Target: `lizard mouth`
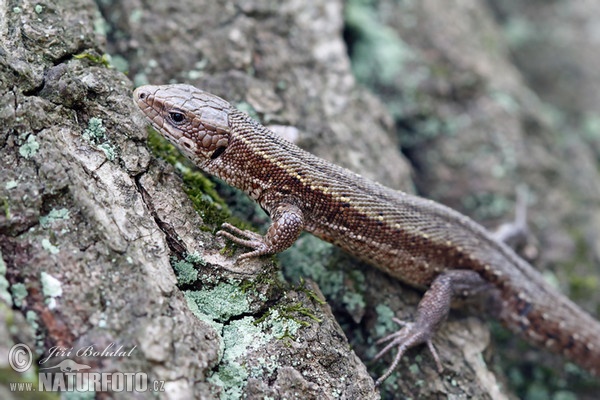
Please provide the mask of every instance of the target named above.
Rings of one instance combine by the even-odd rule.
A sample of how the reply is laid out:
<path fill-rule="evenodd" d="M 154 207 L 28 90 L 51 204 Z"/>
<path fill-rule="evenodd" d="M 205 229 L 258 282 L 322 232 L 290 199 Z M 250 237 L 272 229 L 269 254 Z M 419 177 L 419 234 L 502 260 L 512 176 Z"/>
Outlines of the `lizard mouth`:
<path fill-rule="evenodd" d="M 155 94 L 158 89 L 158 87 L 146 85 L 147 86 L 142 86 L 134 90 L 133 96 L 136 104 L 156 129 L 163 130 L 164 126 L 164 119 L 163 119 L 155 101 Z"/>

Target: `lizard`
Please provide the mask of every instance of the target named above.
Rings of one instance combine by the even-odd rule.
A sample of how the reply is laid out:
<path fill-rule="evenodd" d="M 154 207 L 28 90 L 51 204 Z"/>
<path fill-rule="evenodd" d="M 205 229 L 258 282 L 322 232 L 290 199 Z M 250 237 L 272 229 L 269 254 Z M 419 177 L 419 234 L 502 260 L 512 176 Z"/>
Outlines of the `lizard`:
<path fill-rule="evenodd" d="M 428 199 L 391 189 L 311 154 L 272 132 L 222 98 L 186 84 L 146 85 L 134 90 L 134 101 L 154 128 L 202 170 L 245 192 L 267 212 L 272 221 L 265 236 L 224 223 L 216 234 L 250 250 L 239 256 L 237 261 L 278 253 L 292 246 L 302 231 L 307 231 L 409 285 L 425 291 L 418 305 L 413 323 L 394 319 L 401 329 L 378 342 L 389 342 L 375 357 L 375 360 L 396 347 L 397 353 L 388 369 L 376 382 L 377 387 L 392 373 L 407 349 L 424 344 L 430 349 L 439 371 L 443 369 L 432 342 L 434 334 L 446 319 L 453 298 L 485 292 L 493 302 L 494 316 L 509 329 L 535 345 L 563 355 L 595 375 L 600 374 L 600 323 L 547 283 L 540 273 L 482 226 L 454 209 Z"/>

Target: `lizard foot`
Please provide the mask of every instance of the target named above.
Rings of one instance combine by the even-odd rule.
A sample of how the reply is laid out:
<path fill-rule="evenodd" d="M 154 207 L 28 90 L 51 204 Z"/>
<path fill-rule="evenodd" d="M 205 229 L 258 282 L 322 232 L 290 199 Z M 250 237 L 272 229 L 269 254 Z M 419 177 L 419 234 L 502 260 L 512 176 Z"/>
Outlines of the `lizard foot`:
<path fill-rule="evenodd" d="M 400 359 L 408 349 L 422 343 L 426 343 L 436 363 L 437 369 L 441 373 L 443 369 L 439 356 L 431 340 L 432 332 L 425 327 L 419 327 L 415 322 L 406 322 L 394 317 L 392 320 L 403 328 L 377 341 L 376 344 L 380 344 L 390 341 L 374 358 L 374 361 L 379 359 L 393 348 L 397 347 L 398 351 L 391 365 L 381 377 L 376 381 L 375 386 L 377 387 L 391 375 L 399 363 Z"/>
<path fill-rule="evenodd" d="M 237 261 L 240 261 L 247 258 L 257 257 L 263 255 L 271 253 L 269 246 L 266 244 L 263 236 L 257 233 L 247 230 L 242 230 L 228 223 L 224 223 L 221 227 L 221 230 L 217 232 L 218 236 L 223 237 L 239 245 L 252 249 L 252 251 L 242 254 Z"/>

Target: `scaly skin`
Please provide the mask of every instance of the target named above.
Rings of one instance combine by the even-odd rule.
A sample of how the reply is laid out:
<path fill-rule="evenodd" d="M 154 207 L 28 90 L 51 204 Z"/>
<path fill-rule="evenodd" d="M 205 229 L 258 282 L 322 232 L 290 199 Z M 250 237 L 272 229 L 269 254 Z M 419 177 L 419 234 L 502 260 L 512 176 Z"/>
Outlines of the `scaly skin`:
<path fill-rule="evenodd" d="M 435 202 L 388 188 L 306 152 L 276 135 L 220 98 L 188 85 L 142 86 L 133 93 L 136 103 L 157 130 L 201 169 L 244 191 L 268 212 L 274 222 L 263 236 L 225 224 L 219 234 L 253 250 L 242 255 L 240 259 L 277 253 L 291 246 L 303 229 L 335 245 L 396 278 L 417 288 L 429 288 L 420 303 L 414 323 L 406 323 L 402 329 L 384 340 L 391 340 L 378 356 L 397 346 L 398 352 L 395 361 L 377 384 L 389 376 L 406 349 L 426 342 L 440 365 L 430 339 L 447 315 L 452 297 L 458 294 L 465 295 L 484 290 L 490 294 L 498 311 L 495 316 L 509 328 L 534 344 L 562 354 L 595 374 L 600 373 L 600 323 L 546 283 L 539 273 L 481 226 L 458 212 Z"/>

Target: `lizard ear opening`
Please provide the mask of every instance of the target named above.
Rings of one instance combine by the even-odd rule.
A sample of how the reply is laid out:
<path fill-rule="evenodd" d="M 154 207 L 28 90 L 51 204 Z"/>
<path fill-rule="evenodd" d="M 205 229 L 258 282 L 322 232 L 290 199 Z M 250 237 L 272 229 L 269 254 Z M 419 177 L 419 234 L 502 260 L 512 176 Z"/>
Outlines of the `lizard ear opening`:
<path fill-rule="evenodd" d="M 226 149 L 228 147 L 224 145 L 220 145 L 222 146 L 217 147 L 215 151 L 211 154 L 210 158 L 214 160 L 214 159 L 218 158 Z"/>

